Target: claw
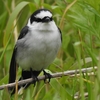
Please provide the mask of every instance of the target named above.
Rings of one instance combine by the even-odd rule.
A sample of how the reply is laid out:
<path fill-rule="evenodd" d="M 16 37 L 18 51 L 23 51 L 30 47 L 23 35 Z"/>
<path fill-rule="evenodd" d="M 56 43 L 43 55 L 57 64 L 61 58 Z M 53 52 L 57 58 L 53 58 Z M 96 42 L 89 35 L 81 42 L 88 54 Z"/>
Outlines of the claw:
<path fill-rule="evenodd" d="M 52 78 L 52 75 L 43 70 L 45 76 L 44 83 L 47 83 L 47 79 L 49 79 L 48 83 L 49 83 L 51 78 Z"/>
<path fill-rule="evenodd" d="M 32 74 L 33 81 L 30 83 L 34 84 L 35 87 L 37 81 L 39 81 L 37 77 L 33 75 Z"/>

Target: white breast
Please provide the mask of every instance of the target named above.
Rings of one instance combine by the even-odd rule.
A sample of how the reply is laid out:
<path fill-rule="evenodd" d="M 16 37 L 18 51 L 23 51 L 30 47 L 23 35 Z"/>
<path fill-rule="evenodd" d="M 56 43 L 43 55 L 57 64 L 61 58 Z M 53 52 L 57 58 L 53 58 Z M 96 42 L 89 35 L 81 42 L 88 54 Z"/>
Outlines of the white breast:
<path fill-rule="evenodd" d="M 49 66 L 55 58 L 60 47 L 61 43 L 61 39 L 60 34 L 57 28 L 57 26 L 55 29 L 51 27 L 53 29 L 50 29 L 50 27 L 46 26 L 46 29 L 43 30 L 43 27 L 45 26 L 40 26 L 42 27 L 38 27 L 38 30 L 36 27 L 32 28 L 30 28 L 29 33 L 24 37 L 26 38 L 18 40 L 17 44 L 21 44 L 19 48 L 18 46 L 17 58 L 16 56 L 17 63 L 21 66 L 20 67 L 25 70 L 29 70 L 31 68 L 36 71 L 41 70 Z M 50 30 L 48 30 L 49 27 Z"/>

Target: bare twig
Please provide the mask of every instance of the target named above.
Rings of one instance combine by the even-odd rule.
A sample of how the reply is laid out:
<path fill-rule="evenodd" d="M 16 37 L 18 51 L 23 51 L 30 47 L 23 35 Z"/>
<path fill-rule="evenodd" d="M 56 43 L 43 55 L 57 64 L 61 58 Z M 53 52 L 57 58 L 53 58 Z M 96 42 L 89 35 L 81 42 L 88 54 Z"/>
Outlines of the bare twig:
<path fill-rule="evenodd" d="M 80 94 L 76 94 L 74 97 L 75 100 L 79 100 L 81 98 Z M 84 93 L 84 97 L 88 97 L 88 93 Z"/>
<path fill-rule="evenodd" d="M 78 69 L 74 70 L 67 71 L 61 72 L 60 72 L 52 74 L 51 73 L 52 77 L 53 78 L 65 76 L 70 76 L 68 75 L 73 76 L 78 74 L 79 76 L 80 70 Z M 94 67 L 85 68 L 81 69 L 81 72 L 84 73 L 92 72 L 93 70 L 97 70 L 97 67 L 96 66 Z M 28 83 L 32 82 L 34 80 L 31 78 L 23 80 L 22 80 L 18 82 L 18 86 L 19 84 L 20 86 L 25 84 Z M 0 86 L 0 90 L 5 89 L 3 88 L 14 87 L 16 83 L 15 82 L 13 83 L 7 84 Z M 45 79 L 45 78 L 44 74 L 43 76 L 39 76 L 38 79 L 40 81 Z"/>

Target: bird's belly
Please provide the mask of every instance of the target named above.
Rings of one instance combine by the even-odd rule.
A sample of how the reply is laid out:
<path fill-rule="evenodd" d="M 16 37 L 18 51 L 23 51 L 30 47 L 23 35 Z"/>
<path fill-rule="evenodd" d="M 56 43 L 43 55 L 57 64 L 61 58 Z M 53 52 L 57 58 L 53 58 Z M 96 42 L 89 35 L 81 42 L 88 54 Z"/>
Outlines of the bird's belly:
<path fill-rule="evenodd" d="M 28 50 L 25 51 L 28 53 L 22 52 L 23 53 L 18 56 L 17 57 L 18 60 L 17 61 L 21 68 L 25 70 L 29 70 L 31 68 L 34 70 L 39 71 L 37 70 L 41 70 L 49 66 L 50 64 L 54 59 L 57 53 L 57 50 L 53 48 L 49 49 L 47 48 L 43 48 L 45 49 L 38 49 L 34 50 L 33 48 L 33 51 L 31 50 L 26 51 Z"/>
<path fill-rule="evenodd" d="M 41 70 L 47 67 L 51 64 L 54 59 L 56 55 L 56 53 L 54 51 L 49 53 L 43 52 L 41 52 L 33 54 L 33 57 L 29 59 L 31 59 L 30 62 L 31 60 L 30 65 L 31 66 L 33 70 Z M 33 60 L 33 58 L 34 58 L 34 59 Z"/>
<path fill-rule="evenodd" d="M 61 42 L 60 39 L 54 38 L 51 37 L 51 40 L 49 36 L 49 38 L 39 37 L 41 38 L 37 37 L 39 38 L 33 38 L 35 39 L 30 38 L 30 40 L 25 44 L 23 44 L 28 46 L 20 47 L 21 50 L 19 50 L 20 52 L 19 51 L 16 58 L 17 62 L 22 69 L 25 70 L 30 70 L 31 67 L 32 69 L 37 71 L 40 70 L 41 70 L 49 66 L 52 62 L 56 56 L 57 53 L 61 43 L 59 42 Z"/>

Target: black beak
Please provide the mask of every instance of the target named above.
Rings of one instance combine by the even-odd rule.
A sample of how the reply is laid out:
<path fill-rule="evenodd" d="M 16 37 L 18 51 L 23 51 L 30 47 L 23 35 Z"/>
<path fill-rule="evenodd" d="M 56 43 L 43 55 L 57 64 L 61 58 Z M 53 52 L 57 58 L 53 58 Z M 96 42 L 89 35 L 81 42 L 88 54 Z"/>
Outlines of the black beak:
<path fill-rule="evenodd" d="M 48 22 L 52 21 L 52 18 L 47 16 L 43 18 L 43 22 Z"/>

